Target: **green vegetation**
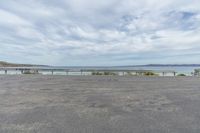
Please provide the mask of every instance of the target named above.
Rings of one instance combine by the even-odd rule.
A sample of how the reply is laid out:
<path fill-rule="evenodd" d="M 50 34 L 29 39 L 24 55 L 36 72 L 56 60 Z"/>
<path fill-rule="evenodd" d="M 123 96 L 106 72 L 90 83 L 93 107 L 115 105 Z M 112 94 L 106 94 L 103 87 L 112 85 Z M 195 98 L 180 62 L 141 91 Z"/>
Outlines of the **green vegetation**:
<path fill-rule="evenodd" d="M 92 72 L 92 75 L 104 75 L 102 73 L 98 72 Z"/>
<path fill-rule="evenodd" d="M 39 74 L 38 71 L 25 70 L 24 72 L 23 70 L 23 74 Z"/>
<path fill-rule="evenodd" d="M 199 75 L 200 73 L 200 69 L 195 69 L 193 74 L 195 75 Z"/>
<path fill-rule="evenodd" d="M 146 72 L 145 71 L 144 76 L 158 76 L 158 74 L 151 72 Z"/>
<path fill-rule="evenodd" d="M 92 75 L 118 75 L 116 73 L 108 72 L 92 72 Z"/>
<path fill-rule="evenodd" d="M 22 73 L 25 74 L 34 74 L 29 71 L 26 71 Z"/>
<path fill-rule="evenodd" d="M 40 66 L 46 66 L 44 65 L 35 65 L 27 64 L 23 64 L 9 63 L 4 61 L 0 61 L 0 67 L 33 67 L 37 66 L 35 67 Z"/>
<path fill-rule="evenodd" d="M 128 72 L 124 75 L 132 76 L 136 76 L 137 75 L 132 73 L 132 72 Z"/>
<path fill-rule="evenodd" d="M 184 74 L 179 74 L 176 76 L 187 76 Z"/>
<path fill-rule="evenodd" d="M 12 67 L 16 65 L 17 64 L 7 63 L 9 62 L 0 61 L 0 67 Z"/>
<path fill-rule="evenodd" d="M 92 75 L 118 75 L 116 73 L 110 72 L 92 72 Z M 141 73 L 138 75 L 151 76 L 158 76 L 158 74 L 151 72 L 144 72 L 146 73 Z M 130 73 L 132 72 L 127 72 L 126 75 L 133 76 L 137 75 L 132 73 Z"/>

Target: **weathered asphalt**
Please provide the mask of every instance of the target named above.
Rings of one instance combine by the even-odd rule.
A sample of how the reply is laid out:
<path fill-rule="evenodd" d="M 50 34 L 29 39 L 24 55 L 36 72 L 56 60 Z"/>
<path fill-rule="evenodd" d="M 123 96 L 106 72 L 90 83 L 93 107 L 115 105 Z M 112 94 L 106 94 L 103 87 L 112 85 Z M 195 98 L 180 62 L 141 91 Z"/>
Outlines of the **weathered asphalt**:
<path fill-rule="evenodd" d="M 131 77 L 109 76 L 66 76 L 18 75 L 8 76 L 2 75 L 0 78 L 0 133 L 200 133 L 200 78 L 190 77 Z"/>

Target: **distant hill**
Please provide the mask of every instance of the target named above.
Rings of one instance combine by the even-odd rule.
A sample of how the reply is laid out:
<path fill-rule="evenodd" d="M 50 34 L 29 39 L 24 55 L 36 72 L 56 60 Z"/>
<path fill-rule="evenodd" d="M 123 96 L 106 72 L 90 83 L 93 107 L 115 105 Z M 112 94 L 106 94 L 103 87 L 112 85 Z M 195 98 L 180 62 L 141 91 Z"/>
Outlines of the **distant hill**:
<path fill-rule="evenodd" d="M 33 67 L 46 66 L 44 65 L 37 65 L 27 64 L 23 64 L 9 63 L 4 61 L 0 61 L 0 67 Z"/>
<path fill-rule="evenodd" d="M 148 65 L 144 65 L 144 66 L 148 66 L 152 67 L 150 66 L 155 67 L 161 67 L 163 66 L 168 67 L 166 66 L 173 67 L 181 67 L 181 66 L 185 67 L 189 66 L 187 67 L 194 67 L 198 66 L 199 68 L 200 64 L 149 64 Z"/>
<path fill-rule="evenodd" d="M 122 67 L 200 67 L 200 64 L 148 64 L 146 65 L 130 65 L 126 66 L 128 65 L 124 66 L 119 66 Z M 116 67 L 118 67 L 117 65 Z"/>
<path fill-rule="evenodd" d="M 132 65 L 116 66 L 112 66 L 115 67 L 200 67 L 200 64 L 148 64 L 146 65 Z M 11 63 L 3 61 L 0 61 L 0 67 L 50 67 L 47 65 L 43 65 L 27 64 L 23 64 Z M 101 66 L 97 66 L 95 67 L 99 67 Z M 77 66 L 74 66 L 74 67 L 78 67 Z M 62 66 L 65 67 L 67 66 Z M 79 67 L 80 67 L 82 66 L 78 66 Z M 105 65 L 104 67 L 106 67 Z"/>

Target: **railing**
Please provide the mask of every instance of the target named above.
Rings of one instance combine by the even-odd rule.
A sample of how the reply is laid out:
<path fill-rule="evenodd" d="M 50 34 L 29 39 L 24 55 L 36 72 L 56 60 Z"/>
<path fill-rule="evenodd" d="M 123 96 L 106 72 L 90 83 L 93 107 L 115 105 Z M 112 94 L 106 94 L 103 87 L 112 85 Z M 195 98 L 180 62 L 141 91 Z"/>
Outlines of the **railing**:
<path fill-rule="evenodd" d="M 136 75 L 143 75 L 147 73 L 158 73 L 162 75 L 163 76 L 165 76 L 170 73 L 171 74 L 175 77 L 177 72 L 176 72 L 172 70 L 135 70 L 117 69 L 85 69 L 71 69 L 59 68 L 41 67 L 0 67 L 0 71 L 4 71 L 4 74 L 8 74 L 8 71 L 17 71 L 21 73 L 22 74 L 39 74 L 39 72 L 50 72 L 53 76 L 54 74 L 54 72 L 65 72 L 67 76 L 69 73 L 70 72 L 77 72 L 81 74 L 79 75 L 83 75 L 83 73 L 113 73 L 117 73 L 118 76 L 120 72 L 122 75 L 126 75 L 130 73 L 132 74 L 133 73 Z"/>

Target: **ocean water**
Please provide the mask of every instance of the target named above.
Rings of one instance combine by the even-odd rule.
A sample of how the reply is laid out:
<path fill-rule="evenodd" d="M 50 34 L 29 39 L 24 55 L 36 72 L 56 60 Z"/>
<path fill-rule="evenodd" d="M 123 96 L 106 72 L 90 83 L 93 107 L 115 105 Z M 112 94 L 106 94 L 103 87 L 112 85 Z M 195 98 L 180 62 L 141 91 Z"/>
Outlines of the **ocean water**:
<path fill-rule="evenodd" d="M 194 73 L 194 69 L 199 69 L 200 67 L 196 66 L 158 66 L 160 67 L 156 66 L 132 66 L 128 67 L 129 66 L 125 67 L 49 67 L 47 68 L 60 69 L 69 69 L 73 71 L 78 71 L 82 69 L 99 69 L 110 70 L 108 69 L 121 70 L 153 70 L 158 71 L 167 70 L 171 70 L 175 71 L 179 74 L 182 73 L 187 75 L 190 76 L 193 71 Z M 79 75 L 82 73 L 78 72 L 68 72 L 68 73 L 60 71 L 54 71 L 54 75 L 67 75 L 65 74 L 72 75 Z M 38 72 L 44 75 L 50 75 L 53 73 L 46 71 L 40 71 Z M 19 71 L 8 71 L 8 74 L 21 74 L 21 72 Z M 89 72 L 85 72 L 82 74 L 87 75 L 91 75 L 91 73 Z M 0 71 L 0 74 L 5 74 L 5 72 L 4 71 Z"/>
<path fill-rule="evenodd" d="M 126 67 L 124 68 L 129 69 L 144 70 L 156 70 L 154 71 L 158 70 L 156 71 L 163 70 L 171 70 L 176 71 L 179 75 L 181 73 L 186 74 L 190 74 L 195 71 L 193 70 L 195 69 L 199 69 L 200 67 L 185 66 L 163 66 L 155 67 L 146 66 L 142 67 Z"/>
<path fill-rule="evenodd" d="M 98 69 L 96 70 L 101 69 L 108 70 L 112 69 L 117 70 L 153 70 L 157 71 L 168 70 L 176 71 L 178 75 L 179 74 L 183 74 L 181 73 L 188 75 L 188 76 L 192 75 L 192 74 L 194 71 L 194 69 L 200 69 L 200 65 L 199 67 L 197 66 L 152 66 L 154 67 L 150 66 L 132 66 L 128 67 L 130 66 L 122 67 L 100 67 L 96 66 L 98 67 L 53 67 L 55 68 L 59 68 L 57 69 L 61 68 L 73 70 L 87 69 Z M 68 74 L 71 75 L 80 75 L 80 72 L 76 73 L 77 72 L 72 72 Z M 85 75 L 89 75 L 92 73 L 82 73 Z M 65 73 L 60 72 L 60 74 L 62 73 L 63 75 L 67 74 Z M 169 76 L 170 76 L 174 74 L 169 74 Z M 59 73 L 59 72 L 57 73 L 58 75 Z"/>

